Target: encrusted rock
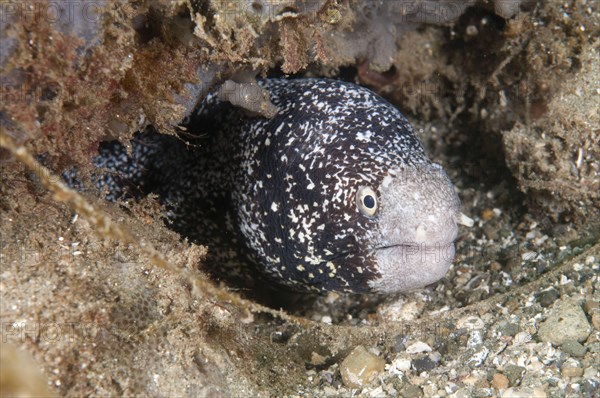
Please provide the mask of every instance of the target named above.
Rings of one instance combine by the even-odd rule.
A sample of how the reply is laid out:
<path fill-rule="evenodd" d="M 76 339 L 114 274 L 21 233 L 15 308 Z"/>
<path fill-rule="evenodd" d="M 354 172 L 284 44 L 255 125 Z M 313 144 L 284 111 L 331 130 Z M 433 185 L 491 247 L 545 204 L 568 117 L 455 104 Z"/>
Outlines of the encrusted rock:
<path fill-rule="evenodd" d="M 554 310 L 548 318 L 540 327 L 538 333 L 539 338 L 545 342 L 550 342 L 555 345 L 561 345 L 570 340 L 574 340 L 580 342 L 584 341 L 589 335 L 592 329 L 581 307 L 575 302 L 571 301 L 567 301 Z"/>

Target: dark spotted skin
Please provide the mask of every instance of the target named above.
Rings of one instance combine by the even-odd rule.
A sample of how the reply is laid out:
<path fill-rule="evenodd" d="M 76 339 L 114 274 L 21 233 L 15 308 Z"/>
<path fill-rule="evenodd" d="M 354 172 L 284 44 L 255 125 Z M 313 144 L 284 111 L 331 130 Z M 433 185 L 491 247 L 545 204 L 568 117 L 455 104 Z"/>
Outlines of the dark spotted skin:
<path fill-rule="evenodd" d="M 164 205 L 166 224 L 191 241 L 208 245 L 212 257 L 207 261 L 228 275 L 243 275 L 252 263 L 273 281 L 299 291 L 329 291 L 372 292 L 369 281 L 382 277 L 373 253 L 383 244 L 379 232 L 384 220 L 366 216 L 358 210 L 355 199 L 360 186 L 370 186 L 377 192 L 388 172 L 395 168 L 427 166 L 431 164 L 408 121 L 393 107 L 374 93 L 353 84 L 324 79 L 301 79 L 297 80 L 264 80 L 259 82 L 270 94 L 272 103 L 280 109 L 273 119 L 247 115 L 244 111 L 219 101 L 216 95 L 210 95 L 186 124 L 187 132 L 179 137 L 162 135 L 151 129 L 135 134 L 129 155 L 121 143 L 103 143 L 94 164 L 102 169 L 97 182 L 113 200 L 156 193 Z"/>

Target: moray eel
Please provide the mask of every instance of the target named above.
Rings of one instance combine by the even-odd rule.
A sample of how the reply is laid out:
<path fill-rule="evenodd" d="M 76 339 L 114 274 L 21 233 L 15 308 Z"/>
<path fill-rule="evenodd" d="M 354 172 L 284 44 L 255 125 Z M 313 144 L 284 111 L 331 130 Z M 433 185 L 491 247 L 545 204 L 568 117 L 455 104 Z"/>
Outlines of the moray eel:
<path fill-rule="evenodd" d="M 272 281 L 299 291 L 339 291 L 359 293 L 404 292 L 434 283 L 445 275 L 454 257 L 458 223 L 469 224 L 469 219 L 461 214 L 459 199 L 450 180 L 441 167 L 428 159 L 412 127 L 402 114 L 382 98 L 365 88 L 350 83 L 324 79 L 287 80 L 267 79 L 257 83 L 270 93 L 271 102 L 279 109 L 273 118 L 252 116 L 211 94 L 204 100 L 186 125 L 186 132 L 179 137 L 162 135 L 151 129 L 136 134 L 129 150 L 117 142 L 104 142 L 94 163 L 104 171 L 97 176 L 97 185 L 105 189 L 110 200 L 155 193 L 164 206 L 167 224 L 190 240 L 209 245 L 215 263 L 230 275 L 242 275 L 251 263 Z"/>

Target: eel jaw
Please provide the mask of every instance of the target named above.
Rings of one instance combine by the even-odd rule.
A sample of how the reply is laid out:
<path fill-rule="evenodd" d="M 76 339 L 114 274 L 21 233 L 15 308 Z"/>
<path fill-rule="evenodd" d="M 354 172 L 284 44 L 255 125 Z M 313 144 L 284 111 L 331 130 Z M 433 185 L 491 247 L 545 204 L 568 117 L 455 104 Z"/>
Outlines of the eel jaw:
<path fill-rule="evenodd" d="M 454 242 L 449 243 L 417 244 L 401 244 L 377 248 L 374 253 L 380 277 L 369 282 L 369 286 L 374 292 L 383 293 L 406 292 L 427 286 L 439 280 L 445 275 L 452 263 L 455 253 Z"/>

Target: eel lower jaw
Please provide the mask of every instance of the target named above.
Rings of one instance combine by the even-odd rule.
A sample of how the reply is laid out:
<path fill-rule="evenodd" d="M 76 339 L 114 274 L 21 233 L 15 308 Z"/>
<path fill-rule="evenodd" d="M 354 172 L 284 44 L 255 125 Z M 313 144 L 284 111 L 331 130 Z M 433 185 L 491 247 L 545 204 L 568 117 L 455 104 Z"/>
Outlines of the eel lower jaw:
<path fill-rule="evenodd" d="M 406 250 L 409 252 L 418 252 L 423 251 L 440 250 L 454 244 L 453 240 L 452 242 L 448 242 L 420 243 L 414 242 L 393 244 L 382 246 L 375 247 L 374 250 L 377 251 L 390 249 L 399 248 Z"/>
<path fill-rule="evenodd" d="M 370 287 L 376 292 L 388 293 L 399 292 L 405 292 L 424 287 L 437 281 L 444 276 L 452 263 L 455 253 L 454 243 L 404 243 L 379 247 L 374 252 L 380 278 L 369 282 Z"/>

